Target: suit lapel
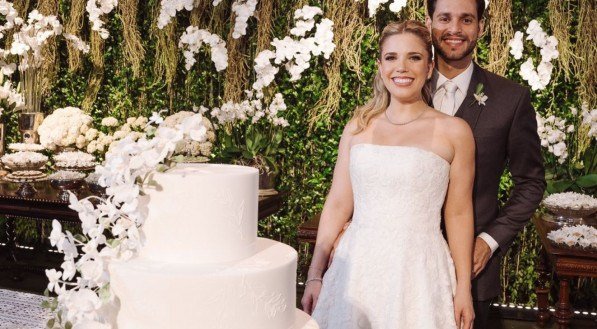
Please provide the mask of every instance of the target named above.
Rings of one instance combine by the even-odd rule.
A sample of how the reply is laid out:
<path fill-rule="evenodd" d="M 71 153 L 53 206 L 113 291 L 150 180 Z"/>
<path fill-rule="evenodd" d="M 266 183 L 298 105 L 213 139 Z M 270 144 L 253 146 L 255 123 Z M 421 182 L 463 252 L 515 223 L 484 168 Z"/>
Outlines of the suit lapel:
<path fill-rule="evenodd" d="M 455 114 L 455 116 L 463 119 L 468 122 L 472 130 L 474 131 L 481 112 L 484 106 L 479 105 L 478 101 L 474 97 L 476 86 L 481 83 L 486 87 L 485 75 L 480 67 L 475 63 L 473 63 L 474 67 L 473 73 L 471 79 L 468 89 L 467 93 L 464 100 Z M 486 93 L 486 90 L 483 91 Z"/>

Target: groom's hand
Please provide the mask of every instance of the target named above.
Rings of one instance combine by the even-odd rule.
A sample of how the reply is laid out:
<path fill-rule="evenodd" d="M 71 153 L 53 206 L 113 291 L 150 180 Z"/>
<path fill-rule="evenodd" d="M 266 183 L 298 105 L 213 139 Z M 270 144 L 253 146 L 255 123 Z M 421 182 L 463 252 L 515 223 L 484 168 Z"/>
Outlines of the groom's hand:
<path fill-rule="evenodd" d="M 477 237 L 475 241 L 474 247 L 473 260 L 473 278 L 475 278 L 478 274 L 482 272 L 491 257 L 491 250 L 488 244 L 481 238 Z"/>

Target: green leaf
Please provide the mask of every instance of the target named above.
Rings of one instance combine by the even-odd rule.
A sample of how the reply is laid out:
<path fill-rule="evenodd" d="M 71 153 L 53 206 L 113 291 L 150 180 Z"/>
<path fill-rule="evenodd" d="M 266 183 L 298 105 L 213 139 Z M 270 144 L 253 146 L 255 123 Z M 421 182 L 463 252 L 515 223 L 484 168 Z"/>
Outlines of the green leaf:
<path fill-rule="evenodd" d="M 46 297 L 49 297 L 49 290 L 46 288 L 44 291 L 43 295 Z"/>
<path fill-rule="evenodd" d="M 590 174 L 588 175 L 582 176 L 578 178 L 577 177 L 576 184 L 581 187 L 585 188 L 589 188 L 597 186 L 597 174 Z"/>
<path fill-rule="evenodd" d="M 109 300 L 111 296 L 110 289 L 110 285 L 109 283 L 105 285 L 99 290 L 99 296 L 102 301 L 104 301 L 104 302 Z"/>
<path fill-rule="evenodd" d="M 81 234 L 76 234 L 75 233 L 74 238 L 77 240 L 83 243 L 86 243 L 88 241 L 87 237 Z"/>
<path fill-rule="evenodd" d="M 549 194 L 564 192 L 574 184 L 574 181 L 570 180 L 560 180 L 558 181 L 548 181 L 547 186 L 547 190 Z"/>
<path fill-rule="evenodd" d="M 69 320 L 67 323 L 66 321 L 65 328 L 66 329 L 72 329 L 72 325 L 73 326 L 71 322 Z"/>
<path fill-rule="evenodd" d="M 56 319 L 54 318 L 52 318 L 48 320 L 46 324 L 46 327 L 50 329 L 53 328 L 56 321 Z"/>
<path fill-rule="evenodd" d="M 41 307 L 47 309 L 45 308 L 49 308 L 51 307 L 50 303 L 51 302 L 47 300 L 43 300 L 41 304 Z"/>

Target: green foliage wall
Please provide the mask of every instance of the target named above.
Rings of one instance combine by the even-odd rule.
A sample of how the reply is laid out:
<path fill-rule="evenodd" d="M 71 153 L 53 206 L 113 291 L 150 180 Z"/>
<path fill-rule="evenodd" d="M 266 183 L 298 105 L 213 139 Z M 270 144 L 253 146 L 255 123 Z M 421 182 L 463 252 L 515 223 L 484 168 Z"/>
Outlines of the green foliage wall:
<path fill-rule="evenodd" d="M 281 212 L 260 223 L 260 234 L 283 241 L 301 249 L 305 260 L 304 247 L 296 243 L 297 226 L 321 209 L 330 186 L 339 137 L 354 109 L 365 102 L 370 95 L 372 78 L 376 70 L 377 40 L 379 29 L 389 21 L 410 17 L 424 18 L 423 1 L 408 1 L 413 8 L 398 16 L 386 10 L 380 10 L 374 19 L 366 18 L 367 32 L 360 46 L 350 51 L 360 52 L 361 62 L 360 70 L 356 73 L 343 63 L 340 74 L 342 79 L 340 110 L 320 120 L 313 127 L 309 126 L 309 112 L 317 105 L 328 82 L 324 73 L 326 62 L 321 59 L 314 60 L 300 81 L 290 83 L 288 73 L 281 73 L 277 79 L 275 89 L 283 93 L 288 108 L 286 117 L 291 126 L 284 130 L 284 151 L 279 160 L 282 167 L 278 189 L 290 191 L 288 199 Z M 102 85 L 90 111 L 98 124 L 104 116 L 114 116 L 122 120 L 129 116 L 146 115 L 167 108 L 171 112 L 190 109 L 194 105 L 216 106 L 224 102 L 224 73 L 217 73 L 205 50 L 189 73 L 184 68 L 183 59 L 179 51 L 177 72 L 170 86 L 164 72 L 156 72 L 155 68 L 164 58 L 158 56 L 158 36 L 154 27 L 159 0 L 139 1 L 138 27 L 145 50 L 140 76 L 136 78 L 123 54 L 123 23 L 119 12 L 115 11 L 107 17 L 110 36 L 105 42 L 103 56 L 104 64 Z M 530 304 L 535 302 L 534 285 L 537 276 L 534 270 L 540 245 L 533 228 L 530 224 L 516 241 L 504 262 L 502 277 L 504 288 L 501 298 L 503 302 Z M 94 71 L 89 58 L 85 56 L 83 68 L 76 72 L 68 72 L 66 45 L 59 46 L 58 77 L 42 105 L 47 113 L 58 107 L 81 106 Z M 557 61 L 553 80 L 546 90 L 533 93 L 533 104 L 538 112 L 570 117 L 569 106 L 579 107 L 580 101 L 576 92 L 579 83 L 574 76 L 568 78 Z M 512 23 L 515 31 L 524 31 L 530 20 L 537 19 L 546 31 L 551 34 L 548 0 L 512 0 Z M 331 1 L 282 0 L 274 1 L 273 24 L 273 37 L 283 38 L 288 32 L 293 10 L 307 3 L 323 7 L 325 17 Z M 201 16 L 207 27 L 222 26 L 220 36 L 226 36 L 230 27 L 230 13 L 225 10 L 214 10 L 210 8 Z M 590 281 L 580 281 L 577 305 L 595 309 L 596 285 Z M 249 22 L 247 55 L 251 68 L 256 49 L 257 22 L 253 17 Z M 491 35 L 487 32 L 480 40 L 475 59 L 482 65 L 487 65 Z M 521 62 L 509 57 L 506 76 L 525 85 L 518 73 Z M 191 14 L 183 10 L 174 21 L 177 39 L 189 23 Z M 59 15 L 62 21 L 69 16 L 71 0 L 59 0 Z M 506 174 L 501 183 L 502 200 L 506 199 L 511 182 Z M 566 1 L 575 18 L 581 1 Z M 90 28 L 87 20 L 80 35 L 88 41 Z M 10 127 L 8 141 L 18 138 L 15 124 Z M 353 14 L 367 17 L 364 3 L 360 12 Z M 225 0 L 220 6 L 230 8 L 231 0 Z M 571 33 L 575 31 L 575 21 L 569 26 Z M 253 74 L 238 79 L 255 79 Z M 36 2 L 31 1 L 31 10 Z"/>

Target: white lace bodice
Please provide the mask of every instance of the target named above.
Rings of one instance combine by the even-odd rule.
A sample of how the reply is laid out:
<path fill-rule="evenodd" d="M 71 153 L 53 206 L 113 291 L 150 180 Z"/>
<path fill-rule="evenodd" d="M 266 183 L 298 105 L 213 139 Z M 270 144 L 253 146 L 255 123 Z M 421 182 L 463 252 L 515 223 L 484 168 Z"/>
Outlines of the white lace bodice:
<path fill-rule="evenodd" d="M 448 185 L 450 164 L 446 160 L 434 153 L 420 148 L 407 146 L 390 146 L 370 144 L 356 144 L 351 148 L 350 159 L 350 171 L 354 200 L 354 209 L 353 222 L 360 226 L 394 227 L 397 223 L 412 230 L 418 228 L 424 231 L 434 231 L 439 228 L 441 217 L 441 211 Z"/>

